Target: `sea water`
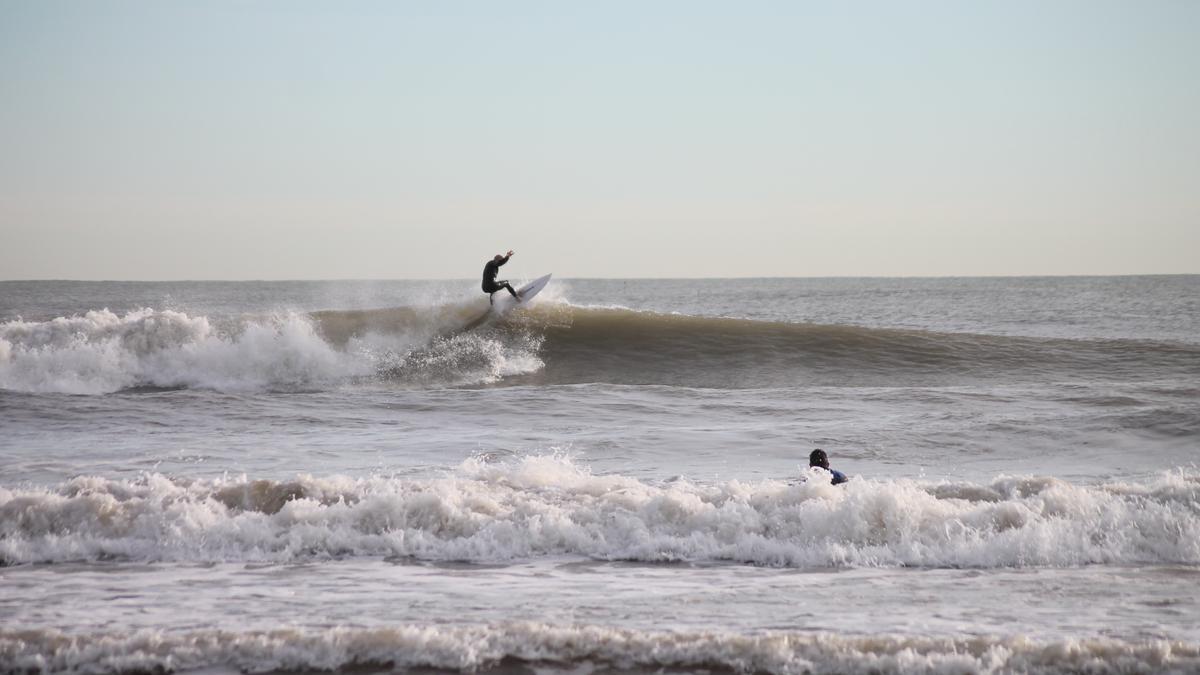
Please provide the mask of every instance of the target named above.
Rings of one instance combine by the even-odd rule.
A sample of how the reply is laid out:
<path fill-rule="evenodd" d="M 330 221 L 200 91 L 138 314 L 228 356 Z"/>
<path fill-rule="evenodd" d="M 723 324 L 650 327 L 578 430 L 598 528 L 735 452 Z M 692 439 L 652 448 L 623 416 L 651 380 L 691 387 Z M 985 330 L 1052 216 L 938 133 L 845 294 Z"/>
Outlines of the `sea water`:
<path fill-rule="evenodd" d="M 0 672 L 307 671 L 674 672 L 1198 672 L 1200 661 L 1200 276 L 1155 277 L 914 279 L 559 280 L 526 307 L 463 332 L 489 308 L 473 282 L 0 282 Z M 806 461 L 817 446 L 852 480 L 838 487 Z"/>

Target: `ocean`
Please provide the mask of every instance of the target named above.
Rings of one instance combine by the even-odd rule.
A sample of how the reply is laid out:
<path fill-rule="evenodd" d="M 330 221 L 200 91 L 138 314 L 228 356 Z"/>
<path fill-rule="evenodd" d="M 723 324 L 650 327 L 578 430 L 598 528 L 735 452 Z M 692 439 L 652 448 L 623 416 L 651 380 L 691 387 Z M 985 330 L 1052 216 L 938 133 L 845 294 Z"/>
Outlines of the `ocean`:
<path fill-rule="evenodd" d="M 469 672 L 500 673 L 1197 673 L 1200 658 L 1200 276 L 1036 278 L 636 280 L 555 279 L 530 305 L 463 331 L 489 309 L 476 281 L 120 282 L 0 281 L 0 673 Z M 817 447 L 851 480 L 836 487 L 807 457 Z"/>

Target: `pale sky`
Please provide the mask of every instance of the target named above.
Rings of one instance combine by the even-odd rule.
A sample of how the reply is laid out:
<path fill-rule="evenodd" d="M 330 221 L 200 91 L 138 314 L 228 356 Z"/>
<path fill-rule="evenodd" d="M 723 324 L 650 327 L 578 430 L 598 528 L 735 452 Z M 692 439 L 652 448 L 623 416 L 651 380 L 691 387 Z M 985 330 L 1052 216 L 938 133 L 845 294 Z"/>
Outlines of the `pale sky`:
<path fill-rule="evenodd" d="M 476 277 L 489 256 L 513 247 L 517 272 L 575 277 L 888 276 L 1200 273 L 1200 2 L 1185 0 L 781 2 L 413 2 L 0 0 L 0 279 L 284 279 Z"/>

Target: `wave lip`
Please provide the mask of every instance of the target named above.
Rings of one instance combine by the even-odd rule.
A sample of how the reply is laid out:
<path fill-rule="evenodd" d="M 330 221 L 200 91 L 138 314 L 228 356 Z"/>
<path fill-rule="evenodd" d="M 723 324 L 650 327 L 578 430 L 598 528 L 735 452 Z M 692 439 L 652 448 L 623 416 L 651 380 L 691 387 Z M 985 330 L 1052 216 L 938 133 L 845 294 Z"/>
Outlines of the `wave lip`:
<path fill-rule="evenodd" d="M 0 489 L 0 563 L 15 564 L 115 558 L 142 561 L 291 561 L 350 556 L 394 556 L 443 561 L 501 562 L 559 556 L 638 561 L 728 561 L 788 567 L 869 566 L 973 567 L 1070 566 L 1085 564 L 1200 564 L 1200 475 L 1177 470 L 1147 481 L 1084 486 L 1044 477 L 1000 477 L 987 485 L 858 480 L 834 488 L 818 470 L 796 484 L 774 481 L 698 484 L 683 480 L 656 484 L 621 475 L 598 476 L 559 456 L 533 456 L 500 465 L 470 460 L 446 477 L 426 479 L 302 476 L 290 481 L 231 479 L 184 481 L 153 474 L 131 482 L 84 476 L 52 488 Z"/>
<path fill-rule="evenodd" d="M 1115 673 L 1193 672 L 1200 667 L 1200 645 L 1175 641 L 1129 642 L 1111 638 L 1041 641 L 1020 637 L 958 637 L 851 636 L 771 631 L 759 634 L 689 631 L 647 631 L 596 626 L 562 626 L 518 622 L 489 625 L 409 625 L 380 628 L 287 629 L 244 632 L 209 630 L 175 633 L 145 630 L 130 634 L 68 635 L 55 630 L 0 631 L 0 670 L 8 672 L 174 672 L 221 666 L 247 672 L 307 672 L 369 667 L 445 669 L 468 672 L 590 666 L 589 672 L 654 672 L 705 669 L 721 672 L 808 673 L 813 672 L 866 673 L 1060 672 Z"/>

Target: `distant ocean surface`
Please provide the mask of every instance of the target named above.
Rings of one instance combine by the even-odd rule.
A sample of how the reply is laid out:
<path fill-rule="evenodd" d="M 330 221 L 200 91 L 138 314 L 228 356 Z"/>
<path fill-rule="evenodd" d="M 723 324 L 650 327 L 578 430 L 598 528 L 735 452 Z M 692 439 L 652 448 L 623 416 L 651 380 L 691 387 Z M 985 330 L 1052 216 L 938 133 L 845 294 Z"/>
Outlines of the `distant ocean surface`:
<path fill-rule="evenodd" d="M 0 672 L 180 672 L 811 673 L 1200 673 L 1200 276 L 894 279 L 556 280 L 528 306 L 464 332 L 489 307 L 476 282 L 0 282 Z M 851 481 L 835 487 L 806 458 L 818 446 Z"/>

